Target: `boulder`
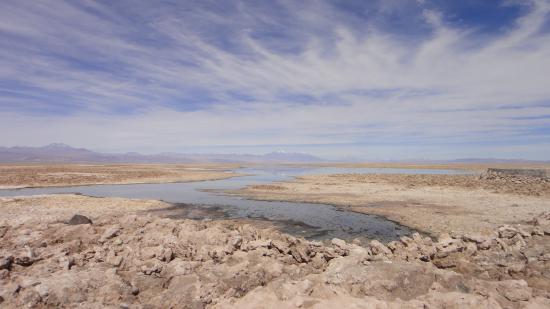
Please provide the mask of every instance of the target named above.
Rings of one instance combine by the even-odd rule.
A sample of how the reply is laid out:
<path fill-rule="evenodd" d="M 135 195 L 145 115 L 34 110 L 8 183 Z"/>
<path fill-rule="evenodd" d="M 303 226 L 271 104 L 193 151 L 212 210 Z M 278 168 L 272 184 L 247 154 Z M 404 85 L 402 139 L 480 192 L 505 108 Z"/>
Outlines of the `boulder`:
<path fill-rule="evenodd" d="M 71 225 L 89 224 L 93 224 L 91 219 L 90 219 L 87 217 L 82 215 L 76 214 L 70 220 L 66 222 L 66 224 Z"/>

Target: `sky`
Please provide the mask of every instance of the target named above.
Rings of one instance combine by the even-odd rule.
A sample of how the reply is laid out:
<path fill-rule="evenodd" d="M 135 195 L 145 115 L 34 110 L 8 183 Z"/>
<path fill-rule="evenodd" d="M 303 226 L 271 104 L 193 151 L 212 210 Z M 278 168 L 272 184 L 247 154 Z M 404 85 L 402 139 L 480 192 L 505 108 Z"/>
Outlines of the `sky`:
<path fill-rule="evenodd" d="M 264 153 L 279 150 L 311 153 L 328 159 L 401 160 L 413 159 L 510 158 L 550 160 L 550 0 L 488 0 L 256 1 L 167 1 L 127 0 L 35 1 L 3 0 L 0 4 L 0 146 L 40 146 L 55 142 L 107 152 L 143 152 Z"/>

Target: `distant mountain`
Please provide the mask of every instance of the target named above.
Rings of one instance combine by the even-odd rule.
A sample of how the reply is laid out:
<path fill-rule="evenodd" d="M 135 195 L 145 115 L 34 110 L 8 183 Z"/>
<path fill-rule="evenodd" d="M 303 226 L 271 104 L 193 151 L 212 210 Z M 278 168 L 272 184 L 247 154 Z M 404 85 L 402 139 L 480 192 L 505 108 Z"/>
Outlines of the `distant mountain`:
<path fill-rule="evenodd" d="M 0 147 L 0 162 L 5 163 L 182 163 L 205 162 L 232 163 L 242 163 L 246 162 L 253 163 L 303 163 L 320 162 L 325 161 L 320 158 L 304 153 L 293 153 L 281 151 L 269 153 L 264 155 L 240 154 L 193 154 L 165 153 L 150 155 L 145 155 L 134 152 L 116 154 L 95 152 L 84 148 L 74 148 L 68 145 L 59 143 L 55 143 L 41 147 Z"/>

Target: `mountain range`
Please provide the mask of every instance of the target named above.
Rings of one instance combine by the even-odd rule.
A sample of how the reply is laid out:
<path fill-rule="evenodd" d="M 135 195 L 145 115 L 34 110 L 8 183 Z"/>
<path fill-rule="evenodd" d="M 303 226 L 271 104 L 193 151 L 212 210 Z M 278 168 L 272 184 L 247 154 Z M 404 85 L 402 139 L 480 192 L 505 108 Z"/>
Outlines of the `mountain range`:
<path fill-rule="evenodd" d="M 315 156 L 303 153 L 298 153 L 279 151 L 262 155 L 246 154 L 197 154 L 165 153 L 146 155 L 134 152 L 124 153 L 103 153 L 97 152 L 83 148 L 75 148 L 65 144 L 59 143 L 56 143 L 41 147 L 0 147 L 0 162 L 5 163 L 185 163 L 208 162 L 231 163 L 240 163 L 244 162 L 253 163 L 290 163 L 323 162 L 324 160 Z"/>

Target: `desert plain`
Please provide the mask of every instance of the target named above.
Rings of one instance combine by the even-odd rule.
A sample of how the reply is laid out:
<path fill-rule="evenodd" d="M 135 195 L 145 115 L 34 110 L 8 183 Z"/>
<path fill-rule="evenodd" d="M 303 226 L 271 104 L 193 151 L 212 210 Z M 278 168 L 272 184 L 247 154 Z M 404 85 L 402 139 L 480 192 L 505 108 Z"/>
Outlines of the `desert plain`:
<path fill-rule="evenodd" d="M 171 218 L 163 211 L 175 206 L 162 201 L 119 198 L 101 198 L 70 194 L 0 197 L 0 308 L 74 308 L 374 308 L 550 308 L 550 182 L 547 178 L 525 177 L 495 177 L 481 174 L 488 166 L 464 165 L 451 168 L 475 171 L 471 174 L 447 175 L 369 174 L 343 174 L 303 176 L 291 181 L 251 186 L 226 193 L 253 199 L 296 201 L 332 204 L 343 210 L 378 215 L 420 231 L 388 243 L 373 240 L 366 245 L 337 239 L 322 243 L 288 235 L 267 224 L 257 224 L 246 219 L 196 220 Z M 231 171 L 236 165 L 5 165 L 0 167 L 0 187 L 9 188 L 105 184 L 181 182 L 220 179 L 239 175 Z"/>

